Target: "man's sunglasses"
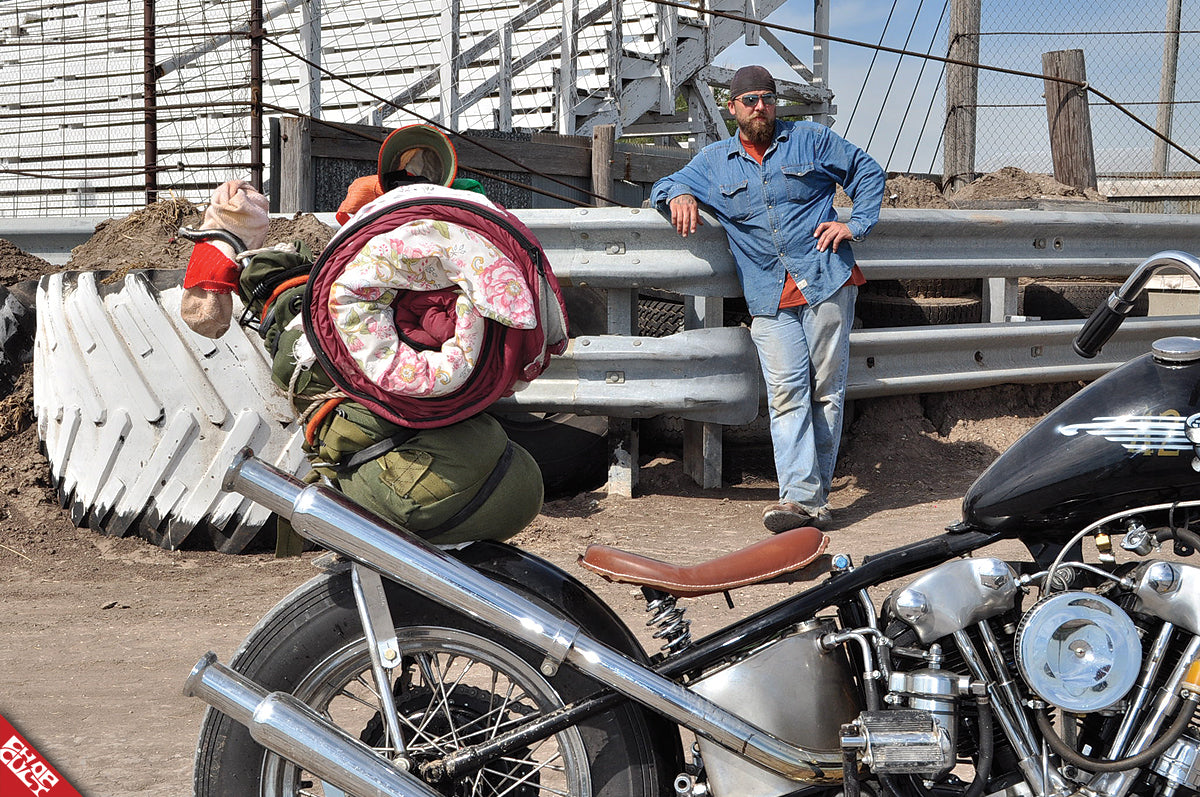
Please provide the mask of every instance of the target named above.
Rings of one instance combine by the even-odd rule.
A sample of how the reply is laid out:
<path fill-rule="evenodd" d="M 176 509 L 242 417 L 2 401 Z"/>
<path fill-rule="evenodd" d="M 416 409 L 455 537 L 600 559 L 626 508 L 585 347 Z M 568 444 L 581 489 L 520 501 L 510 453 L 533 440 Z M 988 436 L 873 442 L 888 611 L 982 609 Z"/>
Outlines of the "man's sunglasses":
<path fill-rule="evenodd" d="M 760 100 L 767 106 L 775 106 L 777 102 L 777 95 L 773 93 L 765 93 L 761 94 L 749 94 L 736 98 L 740 102 L 747 108 L 754 108 L 758 104 Z"/>

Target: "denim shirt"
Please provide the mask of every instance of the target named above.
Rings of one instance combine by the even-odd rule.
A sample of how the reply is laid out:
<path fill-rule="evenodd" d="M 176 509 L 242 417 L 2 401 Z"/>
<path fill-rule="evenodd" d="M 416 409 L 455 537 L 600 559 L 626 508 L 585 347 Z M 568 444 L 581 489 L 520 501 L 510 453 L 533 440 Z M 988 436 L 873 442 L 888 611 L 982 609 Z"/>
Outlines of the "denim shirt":
<path fill-rule="evenodd" d="M 676 196 L 689 193 L 714 213 L 725 229 L 751 315 L 774 315 L 778 310 L 787 270 L 810 305 L 829 298 L 849 279 L 855 260 L 848 240 L 839 244 L 837 252 L 818 252 L 814 232 L 819 223 L 838 219 L 833 206 L 836 184 L 841 184 L 854 204 L 848 227 L 856 240 L 866 236 L 878 221 L 887 174 L 871 156 L 821 124 L 776 120 L 774 140 L 766 152 L 761 165 L 746 153 L 737 135 L 703 148 L 684 168 L 655 182 L 649 200 L 654 207 L 667 211 L 667 203 Z"/>

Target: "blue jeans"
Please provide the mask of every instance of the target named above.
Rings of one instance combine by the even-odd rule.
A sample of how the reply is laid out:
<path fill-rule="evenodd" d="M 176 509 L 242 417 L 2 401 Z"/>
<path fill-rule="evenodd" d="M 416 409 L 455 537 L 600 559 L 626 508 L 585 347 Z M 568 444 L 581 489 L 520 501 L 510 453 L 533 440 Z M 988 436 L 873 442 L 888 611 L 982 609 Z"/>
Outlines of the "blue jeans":
<path fill-rule="evenodd" d="M 795 502 L 813 514 L 827 503 L 839 446 L 849 357 L 849 337 L 858 287 L 846 284 L 826 301 L 778 311 L 774 316 L 754 316 L 750 332 L 757 349 L 768 394 L 770 426 L 781 501 Z"/>

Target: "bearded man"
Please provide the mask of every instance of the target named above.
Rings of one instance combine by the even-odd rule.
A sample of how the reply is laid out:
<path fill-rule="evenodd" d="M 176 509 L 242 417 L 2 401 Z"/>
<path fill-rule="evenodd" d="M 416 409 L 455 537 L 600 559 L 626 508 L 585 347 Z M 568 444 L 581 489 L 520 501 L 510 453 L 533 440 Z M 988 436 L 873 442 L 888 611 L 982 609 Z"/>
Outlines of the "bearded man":
<path fill-rule="evenodd" d="M 763 524 L 774 534 L 801 526 L 827 527 L 831 521 L 828 499 L 840 438 L 854 304 L 863 279 L 849 244 L 866 236 L 878 220 L 887 175 L 867 153 L 818 123 L 776 120 L 777 93 L 774 78 L 761 66 L 746 66 L 734 73 L 728 109 L 738 124 L 738 135 L 703 148 L 683 169 L 654 183 L 650 204 L 669 213 L 672 225 L 685 237 L 697 229 L 701 204 L 713 214 L 725 229 L 752 320 L 751 329 L 768 393 L 770 422 L 780 500 L 764 509 Z M 839 222 L 832 203 L 839 184 L 854 203 L 849 222 Z"/>

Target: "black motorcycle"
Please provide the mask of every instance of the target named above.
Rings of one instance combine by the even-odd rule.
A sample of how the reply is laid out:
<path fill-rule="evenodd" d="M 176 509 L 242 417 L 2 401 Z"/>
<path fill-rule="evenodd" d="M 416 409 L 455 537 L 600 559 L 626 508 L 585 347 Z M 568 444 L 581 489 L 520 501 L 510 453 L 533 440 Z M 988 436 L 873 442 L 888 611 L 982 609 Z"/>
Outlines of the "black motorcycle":
<path fill-rule="evenodd" d="M 614 612 L 577 580 L 529 553 L 491 541 L 439 550 L 320 486 L 308 486 L 245 453 L 227 474 L 226 485 L 287 518 L 302 535 L 330 552 L 317 559 L 322 572 L 281 602 L 259 624 L 226 667 L 209 653 L 192 672 L 185 691 L 208 702 L 197 754 L 194 786 L 201 797 L 244 795 L 570 795 L 574 797 L 781 797 L 785 795 L 1170 795 L 1200 790 L 1200 727 L 1192 723 L 1200 696 L 1200 568 L 1180 562 L 1200 545 L 1191 523 L 1200 499 L 1200 339 L 1173 337 L 1087 387 L 1046 417 L 981 475 L 964 498 L 963 519 L 938 536 L 868 557 L 859 564 L 834 552 L 828 574 L 815 586 L 702 639 L 692 639 L 675 598 L 722 592 L 811 566 L 828 541 L 816 529 L 797 529 L 704 565 L 682 568 L 602 546 L 590 548 L 583 563 L 611 580 L 640 585 L 659 621 L 663 650 L 649 656 Z M 1200 259 L 1166 251 L 1144 262 L 1087 322 L 1074 342 L 1077 353 L 1093 357 L 1132 308 L 1151 275 L 1163 268 L 1184 269 L 1200 281 Z M 1029 549 L 1030 561 L 1008 562 L 974 552 L 1014 537 Z M 877 608 L 867 588 L 902 578 L 910 579 Z"/>

